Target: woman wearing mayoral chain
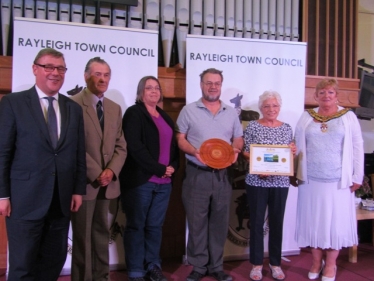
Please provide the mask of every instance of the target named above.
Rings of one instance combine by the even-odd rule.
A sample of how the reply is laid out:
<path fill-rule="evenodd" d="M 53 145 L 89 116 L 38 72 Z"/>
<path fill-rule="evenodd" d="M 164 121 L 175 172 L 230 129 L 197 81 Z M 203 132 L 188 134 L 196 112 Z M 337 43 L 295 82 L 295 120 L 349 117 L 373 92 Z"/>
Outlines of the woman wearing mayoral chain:
<path fill-rule="evenodd" d="M 327 78 L 317 84 L 315 94 L 319 107 L 305 111 L 298 122 L 295 132 L 295 139 L 297 148 L 296 175 L 299 185 L 297 211 L 296 238 L 299 247 L 311 247 L 313 260 L 308 275 L 308 279 L 317 279 L 322 273 L 322 281 L 334 281 L 336 274 L 336 261 L 341 247 L 348 247 L 358 244 L 354 195 L 354 191 L 360 187 L 363 179 L 364 160 L 363 141 L 359 122 L 353 112 L 338 106 L 338 84 L 336 80 Z"/>

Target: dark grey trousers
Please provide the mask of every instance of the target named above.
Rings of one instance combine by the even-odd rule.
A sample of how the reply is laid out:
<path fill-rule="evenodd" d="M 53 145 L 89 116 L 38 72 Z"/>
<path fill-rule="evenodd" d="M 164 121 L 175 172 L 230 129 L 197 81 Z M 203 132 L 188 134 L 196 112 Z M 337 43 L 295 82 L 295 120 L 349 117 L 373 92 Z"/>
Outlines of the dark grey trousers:
<path fill-rule="evenodd" d="M 187 256 L 189 264 L 193 265 L 195 271 L 203 274 L 215 272 L 223 270 L 223 250 L 227 235 L 229 219 L 229 210 L 232 193 L 232 187 L 228 180 L 226 169 L 218 171 L 212 172 L 200 170 L 187 164 L 186 171 L 186 177 L 183 183 L 182 190 L 182 197 L 187 217 L 188 225 L 188 233 Z"/>

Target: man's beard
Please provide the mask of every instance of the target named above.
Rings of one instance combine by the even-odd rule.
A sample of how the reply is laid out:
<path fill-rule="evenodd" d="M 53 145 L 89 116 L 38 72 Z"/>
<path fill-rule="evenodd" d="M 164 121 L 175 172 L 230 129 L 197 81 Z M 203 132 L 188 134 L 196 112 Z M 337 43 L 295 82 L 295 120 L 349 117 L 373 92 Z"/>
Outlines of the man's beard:
<path fill-rule="evenodd" d="M 220 94 L 219 94 L 216 96 L 212 96 L 206 95 L 203 91 L 203 98 L 208 101 L 210 102 L 214 102 L 219 100 L 220 96 Z"/>

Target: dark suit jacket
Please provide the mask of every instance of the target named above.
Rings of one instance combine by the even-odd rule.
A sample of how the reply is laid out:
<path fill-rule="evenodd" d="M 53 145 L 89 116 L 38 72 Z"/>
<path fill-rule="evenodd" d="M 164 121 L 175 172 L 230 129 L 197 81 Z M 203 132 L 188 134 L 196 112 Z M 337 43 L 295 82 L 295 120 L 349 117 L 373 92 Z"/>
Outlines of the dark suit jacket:
<path fill-rule="evenodd" d="M 145 183 L 154 175 L 161 177 L 166 173 L 166 166 L 158 162 L 160 150 L 159 137 L 159 132 L 151 116 L 143 103 L 136 103 L 136 104 L 128 108 L 123 116 L 122 125 L 124 133 L 126 137 L 128 154 L 123 168 L 120 174 L 121 189 L 126 188 L 133 188 Z M 169 165 L 173 167 L 176 171 L 179 166 L 179 149 L 176 142 L 175 136 L 173 136 L 170 151 L 170 160 Z M 157 110 L 162 117 L 174 132 L 174 123 L 170 117 L 161 108 L 157 107 Z"/>
<path fill-rule="evenodd" d="M 60 94 L 59 99 L 59 106 L 61 117 L 61 134 L 56 149 L 52 148 L 46 123 L 35 86 L 26 91 L 9 94 L 3 97 L 0 104 L 0 198 L 10 197 L 11 205 L 11 217 L 26 220 L 35 220 L 45 217 L 52 200 L 56 176 L 62 212 L 65 216 L 69 216 L 72 194 L 85 194 L 86 172 L 84 130 L 82 111 L 80 106 L 70 99 Z"/>

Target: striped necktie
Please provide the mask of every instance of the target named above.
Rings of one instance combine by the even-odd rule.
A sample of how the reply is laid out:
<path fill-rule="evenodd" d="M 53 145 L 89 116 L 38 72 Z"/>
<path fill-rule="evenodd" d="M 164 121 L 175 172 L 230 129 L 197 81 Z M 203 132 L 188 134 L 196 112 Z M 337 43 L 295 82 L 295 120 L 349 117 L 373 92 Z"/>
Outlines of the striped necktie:
<path fill-rule="evenodd" d="M 104 124 L 103 109 L 101 100 L 99 100 L 96 106 L 97 113 L 98 119 L 100 123 L 101 128 L 103 131 Z"/>

